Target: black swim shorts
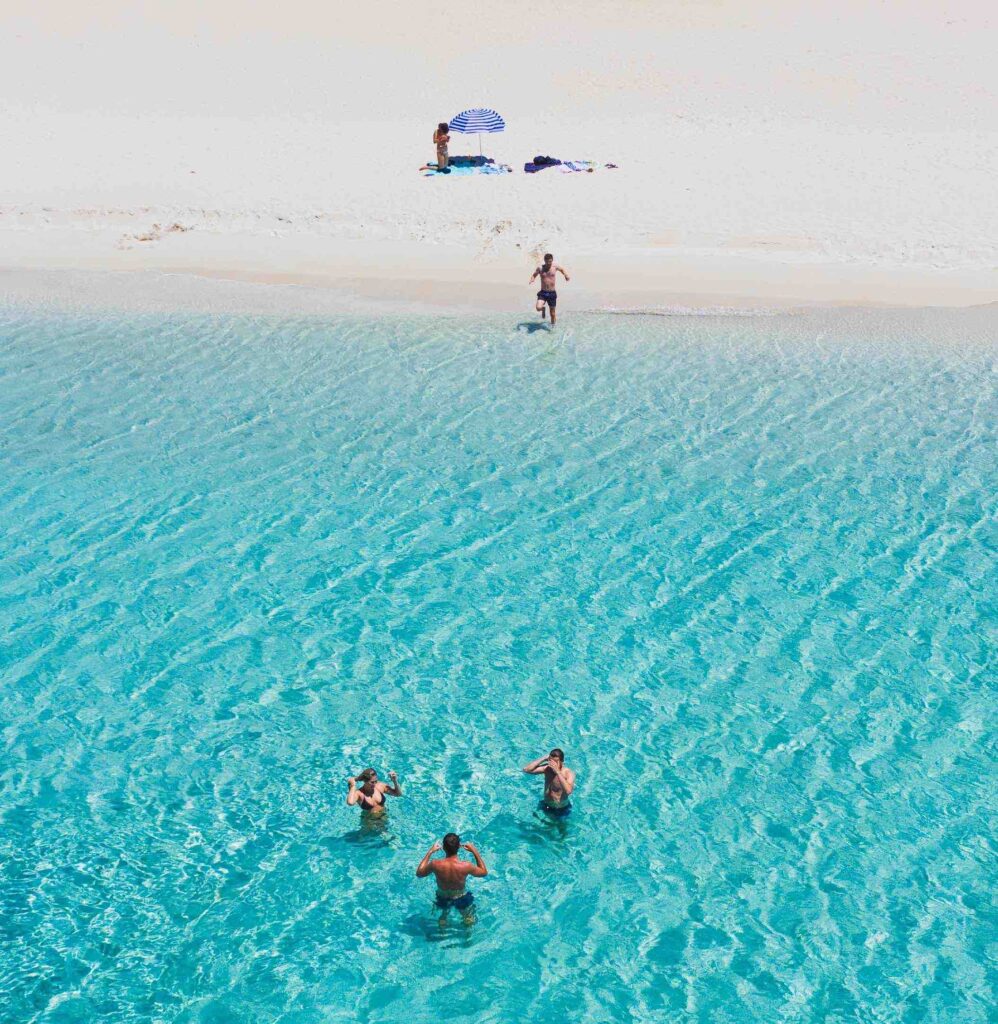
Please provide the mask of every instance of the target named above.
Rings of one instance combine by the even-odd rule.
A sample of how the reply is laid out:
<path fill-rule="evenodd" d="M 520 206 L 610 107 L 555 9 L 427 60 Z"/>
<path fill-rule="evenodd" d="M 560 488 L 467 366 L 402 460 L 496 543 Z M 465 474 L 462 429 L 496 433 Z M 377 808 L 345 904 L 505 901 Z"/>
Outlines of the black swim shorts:
<path fill-rule="evenodd" d="M 572 803 L 566 803 L 560 806 L 551 805 L 542 799 L 540 803 L 540 809 L 551 817 L 560 818 L 568 816 L 572 809 Z"/>
<path fill-rule="evenodd" d="M 542 290 L 537 292 L 537 299 L 545 301 L 550 308 L 556 308 L 557 300 L 557 293 L 553 290 Z"/>
<path fill-rule="evenodd" d="M 436 895 L 436 904 L 440 909 L 448 909 L 453 907 L 463 912 L 471 908 L 474 902 L 473 894 L 466 892 L 459 896 L 455 897 L 447 896 L 438 891 Z"/>

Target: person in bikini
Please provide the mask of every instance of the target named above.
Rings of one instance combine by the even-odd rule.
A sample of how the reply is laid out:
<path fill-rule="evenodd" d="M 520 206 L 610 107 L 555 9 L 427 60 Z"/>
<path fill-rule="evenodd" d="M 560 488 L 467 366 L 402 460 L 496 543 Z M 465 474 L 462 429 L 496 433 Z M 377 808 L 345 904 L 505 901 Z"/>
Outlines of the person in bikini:
<path fill-rule="evenodd" d="M 566 767 L 564 761 L 564 752 L 559 748 L 553 748 L 549 754 L 534 761 L 523 767 L 523 772 L 529 774 L 543 774 L 545 778 L 544 792 L 540 805 L 541 809 L 551 817 L 558 818 L 565 817 L 571 812 L 572 806 L 569 798 L 574 790 L 576 778 L 574 771 Z"/>
<path fill-rule="evenodd" d="M 528 283 L 532 284 L 539 275 L 541 280 L 541 290 L 537 292 L 537 299 L 536 308 L 543 318 L 546 314 L 546 308 L 550 310 L 552 326 L 556 323 L 556 306 L 557 302 L 556 281 L 556 274 L 560 272 L 567 283 L 570 279 L 563 267 L 553 264 L 553 254 L 545 253 L 543 264 L 535 269 Z"/>
<path fill-rule="evenodd" d="M 348 779 L 348 794 L 345 800 L 348 806 L 360 806 L 362 815 L 372 817 L 379 817 L 386 812 L 386 796 L 400 797 L 402 793 L 396 772 L 390 771 L 391 786 L 379 780 L 375 769 L 367 768 L 358 775 Z M 359 781 L 361 786 L 357 787 Z"/>
<path fill-rule="evenodd" d="M 442 844 L 434 843 L 416 868 L 416 876 L 421 879 L 434 874 L 437 886 L 436 905 L 442 912 L 439 923 L 444 924 L 448 911 L 453 907 L 460 912 L 465 924 L 471 924 L 475 922 L 474 896 L 465 889 L 468 876 L 482 878 L 488 874 L 488 870 L 477 848 L 471 843 L 462 844 L 458 835 L 454 833 L 449 833 L 443 837 Z M 458 852 L 463 849 L 474 858 L 474 863 L 458 858 Z M 441 858 L 432 861 L 432 855 L 442 849 L 445 855 Z"/>
<path fill-rule="evenodd" d="M 449 134 L 449 125 L 445 122 L 440 122 L 433 135 L 433 141 L 436 148 L 437 164 L 438 170 L 443 171 L 448 168 L 449 160 L 449 155 L 448 146 L 450 137 Z"/>

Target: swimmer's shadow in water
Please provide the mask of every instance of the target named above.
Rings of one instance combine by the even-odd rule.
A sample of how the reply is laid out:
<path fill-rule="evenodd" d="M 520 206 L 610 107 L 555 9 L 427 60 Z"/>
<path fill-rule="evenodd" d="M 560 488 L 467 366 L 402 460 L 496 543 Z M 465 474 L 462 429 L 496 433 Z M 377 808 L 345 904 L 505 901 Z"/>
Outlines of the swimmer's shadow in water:
<path fill-rule="evenodd" d="M 528 817 L 516 819 L 510 824 L 518 832 L 521 840 L 531 845 L 546 846 L 551 839 L 564 840 L 570 835 L 571 827 L 566 818 L 554 818 L 544 813 L 538 806 Z"/>
<path fill-rule="evenodd" d="M 413 913 L 404 918 L 399 926 L 402 933 L 429 943 L 446 943 L 467 945 L 472 941 L 478 921 L 466 925 L 459 915 L 456 919 L 449 919 L 443 927 L 439 922 L 439 911 L 435 909 L 430 913 Z"/>
<path fill-rule="evenodd" d="M 517 324 L 516 330 L 522 333 L 533 334 L 540 331 L 550 332 L 551 328 L 550 324 L 544 321 L 527 321 Z"/>
<path fill-rule="evenodd" d="M 395 835 L 387 830 L 387 823 L 385 827 L 379 828 L 362 827 L 339 835 L 326 837 L 320 844 L 334 853 L 342 844 L 371 849 L 379 849 L 392 844 L 396 839 Z"/>

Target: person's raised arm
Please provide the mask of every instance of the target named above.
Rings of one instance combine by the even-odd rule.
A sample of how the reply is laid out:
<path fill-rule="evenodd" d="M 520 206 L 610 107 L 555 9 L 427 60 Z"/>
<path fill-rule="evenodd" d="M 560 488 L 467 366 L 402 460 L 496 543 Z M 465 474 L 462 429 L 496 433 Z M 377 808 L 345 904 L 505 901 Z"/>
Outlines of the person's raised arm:
<path fill-rule="evenodd" d="M 574 772 L 563 766 L 560 768 L 553 764 L 547 765 L 561 784 L 564 792 L 566 796 L 570 796 L 574 789 L 575 777 Z"/>
<path fill-rule="evenodd" d="M 475 861 L 474 866 L 469 866 L 468 873 L 475 877 L 484 877 L 488 874 L 488 870 L 478 850 L 471 842 L 462 844 L 462 848 L 471 854 Z"/>
<path fill-rule="evenodd" d="M 399 783 L 397 774 L 393 771 L 389 771 L 389 777 L 392 781 L 392 786 L 385 786 L 384 792 L 394 797 L 398 797 L 402 795 L 402 791 Z"/>
<path fill-rule="evenodd" d="M 570 280 L 569 276 L 562 266 L 558 266 L 556 269 L 557 272 L 560 272 L 566 281 L 566 282 Z"/>
<path fill-rule="evenodd" d="M 416 876 L 419 878 L 427 877 L 431 872 L 431 858 L 434 853 L 439 851 L 441 847 L 439 843 L 434 843 L 424 856 L 416 869 Z"/>
<path fill-rule="evenodd" d="M 348 780 L 348 784 L 349 790 L 346 799 L 346 804 L 349 806 L 353 806 L 359 801 L 360 795 L 356 787 L 356 781 L 354 777 L 350 777 Z"/>
<path fill-rule="evenodd" d="M 529 774 L 542 774 L 548 765 L 548 756 L 545 755 L 528 764 L 522 768 L 522 772 Z"/>
<path fill-rule="evenodd" d="M 532 284 L 538 276 L 540 272 L 536 267 L 530 278 L 527 284 Z"/>

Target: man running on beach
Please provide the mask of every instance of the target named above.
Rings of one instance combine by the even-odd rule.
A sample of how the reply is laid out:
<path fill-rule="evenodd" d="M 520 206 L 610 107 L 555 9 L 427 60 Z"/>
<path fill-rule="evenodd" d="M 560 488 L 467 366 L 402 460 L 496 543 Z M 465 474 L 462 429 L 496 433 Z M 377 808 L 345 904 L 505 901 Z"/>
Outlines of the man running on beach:
<path fill-rule="evenodd" d="M 553 264 L 553 254 L 545 253 L 543 264 L 535 269 L 528 283 L 532 284 L 537 277 L 541 277 L 541 290 L 537 292 L 536 310 L 544 317 L 546 308 L 550 309 L 552 326 L 556 324 L 556 306 L 557 302 L 556 281 L 556 274 L 560 272 L 567 283 L 570 279 L 563 267 Z"/>
<path fill-rule="evenodd" d="M 565 817 L 570 813 L 572 805 L 569 799 L 574 789 L 576 778 L 575 773 L 564 765 L 564 752 L 559 748 L 553 748 L 547 756 L 539 758 L 523 768 L 523 772 L 529 774 L 543 774 L 545 778 L 544 794 L 540 806 L 549 816 L 557 818 Z"/>
<path fill-rule="evenodd" d="M 477 849 L 472 843 L 461 843 L 459 836 L 452 832 L 444 836 L 442 844 L 434 843 L 416 869 L 416 876 L 421 879 L 433 873 L 437 882 L 436 904 L 442 911 L 440 922 L 444 922 L 449 909 L 453 907 L 460 912 L 465 924 L 471 924 L 475 922 L 474 896 L 466 890 L 466 880 L 468 876 L 480 878 L 488 875 L 488 870 Z M 458 858 L 458 854 L 462 848 L 474 857 L 474 864 Z M 431 861 L 432 855 L 442 849 L 445 857 Z"/>

